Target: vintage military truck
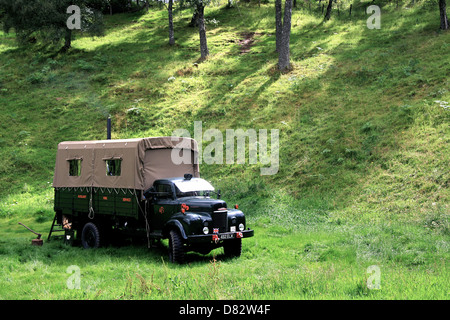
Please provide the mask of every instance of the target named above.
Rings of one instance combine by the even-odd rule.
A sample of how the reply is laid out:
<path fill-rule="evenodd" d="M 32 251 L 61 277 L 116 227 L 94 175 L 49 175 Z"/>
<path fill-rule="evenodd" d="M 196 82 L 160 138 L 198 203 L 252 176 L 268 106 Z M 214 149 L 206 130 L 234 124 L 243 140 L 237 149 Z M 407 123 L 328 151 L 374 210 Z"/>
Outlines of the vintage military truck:
<path fill-rule="evenodd" d="M 55 191 L 54 204 L 55 215 L 48 238 L 56 231 L 64 232 L 64 241 L 70 243 L 76 238 L 84 248 L 96 248 L 105 244 L 117 234 L 146 237 L 149 245 L 155 239 L 169 239 L 169 258 L 172 262 L 183 263 L 187 251 L 207 253 L 216 248 L 223 247 L 226 256 L 240 256 L 242 247 L 241 240 L 254 235 L 254 231 L 247 227 L 244 214 L 237 208 L 228 208 L 226 202 L 220 199 L 220 195 L 209 182 L 199 177 L 197 141 L 189 138 L 171 137 L 152 137 L 136 139 L 62 142 L 58 144 L 53 185 Z"/>

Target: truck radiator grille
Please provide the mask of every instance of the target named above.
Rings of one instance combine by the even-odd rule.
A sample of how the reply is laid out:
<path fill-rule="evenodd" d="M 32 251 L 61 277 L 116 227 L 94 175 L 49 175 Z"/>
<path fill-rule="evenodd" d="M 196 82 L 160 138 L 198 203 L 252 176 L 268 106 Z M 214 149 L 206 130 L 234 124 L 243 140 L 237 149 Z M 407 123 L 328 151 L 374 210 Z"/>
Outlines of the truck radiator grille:
<path fill-rule="evenodd" d="M 229 231 L 228 230 L 227 211 L 225 210 L 221 211 L 214 211 L 212 215 L 212 220 L 213 228 L 219 228 L 219 232 L 221 233 Z"/>

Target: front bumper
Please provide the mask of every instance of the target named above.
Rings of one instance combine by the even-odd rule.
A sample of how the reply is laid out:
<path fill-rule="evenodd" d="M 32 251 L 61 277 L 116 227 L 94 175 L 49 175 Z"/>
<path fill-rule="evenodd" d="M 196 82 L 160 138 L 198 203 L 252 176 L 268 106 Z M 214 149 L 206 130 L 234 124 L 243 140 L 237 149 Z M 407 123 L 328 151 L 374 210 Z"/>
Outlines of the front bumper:
<path fill-rule="evenodd" d="M 246 238 L 254 236 L 254 230 L 248 229 L 243 231 L 231 232 L 221 233 L 201 235 L 191 235 L 187 237 L 187 242 L 190 244 L 197 244 L 201 243 L 205 244 L 206 243 L 217 244 L 223 241 L 231 240 L 236 239 L 242 238 Z"/>

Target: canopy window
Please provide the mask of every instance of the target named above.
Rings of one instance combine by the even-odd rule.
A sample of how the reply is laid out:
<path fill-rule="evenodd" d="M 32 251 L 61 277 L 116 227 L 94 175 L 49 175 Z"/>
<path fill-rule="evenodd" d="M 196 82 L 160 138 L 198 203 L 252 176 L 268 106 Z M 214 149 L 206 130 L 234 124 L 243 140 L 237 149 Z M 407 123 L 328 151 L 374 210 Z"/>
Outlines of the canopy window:
<path fill-rule="evenodd" d="M 81 176 L 81 171 L 82 159 L 72 159 L 67 161 L 69 161 L 69 176 Z"/>

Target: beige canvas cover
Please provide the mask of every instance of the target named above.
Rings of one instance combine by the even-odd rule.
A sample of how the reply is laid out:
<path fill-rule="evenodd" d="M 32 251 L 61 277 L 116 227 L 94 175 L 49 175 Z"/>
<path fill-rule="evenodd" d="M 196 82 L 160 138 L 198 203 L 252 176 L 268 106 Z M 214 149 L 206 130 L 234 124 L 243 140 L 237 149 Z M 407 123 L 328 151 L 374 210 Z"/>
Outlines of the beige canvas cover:
<path fill-rule="evenodd" d="M 123 188 L 145 190 L 149 188 L 157 178 L 181 177 L 186 173 L 190 173 L 195 177 L 199 177 L 199 169 L 197 161 L 198 153 L 197 142 L 191 138 L 171 137 L 150 137 L 148 138 L 109 140 L 86 141 L 71 141 L 59 143 L 57 152 L 53 184 L 54 188 L 67 187 L 86 187 Z M 121 166 L 120 175 L 107 175 L 106 165 L 108 160 L 119 160 Z M 71 160 L 81 160 L 81 170 L 79 175 L 70 176 L 69 171 Z M 172 151 L 176 152 L 185 159 L 191 160 L 178 164 L 173 162 L 171 157 Z"/>

